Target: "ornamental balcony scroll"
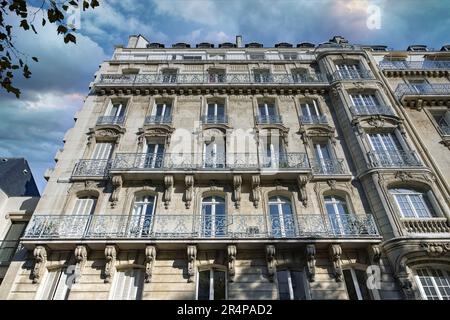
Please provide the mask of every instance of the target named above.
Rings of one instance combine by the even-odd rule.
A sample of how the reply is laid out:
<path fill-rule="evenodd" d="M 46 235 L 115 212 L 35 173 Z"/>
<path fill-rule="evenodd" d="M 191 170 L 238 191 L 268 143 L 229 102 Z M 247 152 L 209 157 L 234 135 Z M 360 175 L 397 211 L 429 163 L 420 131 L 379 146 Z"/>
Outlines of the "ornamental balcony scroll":
<path fill-rule="evenodd" d="M 312 165 L 312 170 L 314 174 L 325 175 L 347 174 L 348 173 L 344 165 L 344 159 L 315 159 Z"/>
<path fill-rule="evenodd" d="M 111 160 L 107 159 L 81 159 L 76 164 L 72 173 L 72 177 L 107 177 L 111 164 Z"/>
<path fill-rule="evenodd" d="M 406 151 L 400 150 L 393 150 L 389 151 L 372 151 L 368 152 L 368 156 L 370 161 L 370 166 L 373 167 L 391 168 L 392 167 L 419 167 L 423 166 L 417 155 L 415 151 L 410 150 Z"/>
<path fill-rule="evenodd" d="M 323 238 L 378 238 L 379 234 L 372 215 L 343 215 L 331 217 L 320 215 L 285 216 L 256 214 L 252 215 L 218 215 L 160 214 L 149 215 L 34 215 L 25 231 L 24 240 L 41 239 L 163 239 L 221 239 L 259 239 L 308 238 L 312 237 Z"/>

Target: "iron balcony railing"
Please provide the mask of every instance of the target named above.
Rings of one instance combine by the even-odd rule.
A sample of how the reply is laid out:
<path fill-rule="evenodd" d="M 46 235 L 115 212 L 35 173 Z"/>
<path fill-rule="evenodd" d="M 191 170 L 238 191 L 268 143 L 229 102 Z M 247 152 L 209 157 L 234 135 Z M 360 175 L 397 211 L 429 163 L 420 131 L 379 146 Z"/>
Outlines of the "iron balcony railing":
<path fill-rule="evenodd" d="M 423 70 L 446 69 L 450 69 L 450 61 L 437 61 L 426 60 L 422 61 L 380 61 L 379 66 L 382 69 L 387 70 L 385 69 L 398 70 Z"/>
<path fill-rule="evenodd" d="M 345 174 L 347 173 L 346 169 L 344 165 L 344 160 L 342 159 L 317 159 L 313 161 L 312 170 L 314 174 L 325 175 Z"/>
<path fill-rule="evenodd" d="M 391 150 L 389 151 L 370 151 L 368 154 L 370 161 L 372 167 L 408 167 L 413 167 L 422 166 L 422 164 L 415 152 L 411 150 L 407 151 L 399 150 Z"/>
<path fill-rule="evenodd" d="M 328 121 L 326 115 L 301 115 L 299 118 L 300 123 L 305 124 L 328 124 Z"/>
<path fill-rule="evenodd" d="M 71 177 L 105 177 L 108 175 L 108 171 L 111 165 L 111 160 L 107 159 L 81 159 L 76 164 Z"/>
<path fill-rule="evenodd" d="M 202 118 L 202 123 L 205 124 L 227 124 L 228 122 L 228 117 L 225 115 L 203 115 Z"/>
<path fill-rule="evenodd" d="M 395 90 L 395 94 L 397 98 L 401 98 L 407 95 L 422 95 L 426 96 L 428 95 L 433 96 L 437 95 L 438 96 L 446 96 L 450 95 L 450 84 L 399 84 Z"/>
<path fill-rule="evenodd" d="M 10 263 L 13 257 L 18 245 L 18 241 L 14 241 L 7 240 L 3 241 L 0 241 L 0 266 L 2 265 L 6 265 Z"/>
<path fill-rule="evenodd" d="M 281 115 L 259 115 L 254 117 L 257 124 L 282 124 L 282 119 Z"/>
<path fill-rule="evenodd" d="M 311 237 L 330 238 L 378 238 L 379 234 L 372 215 L 342 215 L 338 216 L 310 215 L 295 216 L 263 215 L 221 215 L 159 214 L 153 215 L 33 215 L 24 235 L 24 240 L 41 239 L 114 239 L 180 239 L 201 238 L 206 239 L 215 238 L 251 239 L 258 238 L 307 238 Z"/>
<path fill-rule="evenodd" d="M 263 76 L 255 74 L 243 73 L 229 73 L 218 76 L 216 75 L 212 76 L 206 73 L 180 73 L 176 74 L 139 74 L 135 75 L 111 74 L 101 74 L 97 84 L 106 85 L 129 85 L 152 84 L 164 84 L 168 85 L 173 84 L 218 84 L 222 83 L 231 84 L 254 84 L 258 83 L 277 84 L 299 84 L 303 83 L 308 84 L 323 83 L 327 83 L 326 78 L 319 74 L 309 74 L 302 77 L 296 76 L 295 77 L 291 74 L 271 74 L 268 76 Z"/>
<path fill-rule="evenodd" d="M 97 125 L 104 125 L 113 124 L 122 125 L 124 122 L 125 117 L 123 116 L 100 116 L 97 120 Z"/>
<path fill-rule="evenodd" d="M 156 116 L 158 115 L 154 115 L 150 116 L 147 116 L 145 119 L 144 125 L 145 124 L 149 125 L 154 124 L 171 124 L 172 122 L 172 117 L 171 115 L 167 115 L 161 116 L 162 115 Z"/>
<path fill-rule="evenodd" d="M 353 115 L 394 115 L 393 111 L 390 107 L 386 106 L 375 105 L 371 106 L 350 106 L 350 110 Z"/>
<path fill-rule="evenodd" d="M 310 168 L 306 153 L 284 153 L 271 156 L 254 153 L 247 153 L 207 154 L 209 155 L 190 153 L 165 153 L 157 154 L 135 153 L 117 153 L 110 170 L 214 170 L 228 170 L 233 169 L 250 170 L 269 169 L 267 168 L 280 169 L 297 169 L 306 170 Z"/>
<path fill-rule="evenodd" d="M 333 81 L 347 80 L 364 79 L 375 79 L 375 78 L 372 72 L 368 70 L 337 70 L 330 76 L 330 80 Z"/>

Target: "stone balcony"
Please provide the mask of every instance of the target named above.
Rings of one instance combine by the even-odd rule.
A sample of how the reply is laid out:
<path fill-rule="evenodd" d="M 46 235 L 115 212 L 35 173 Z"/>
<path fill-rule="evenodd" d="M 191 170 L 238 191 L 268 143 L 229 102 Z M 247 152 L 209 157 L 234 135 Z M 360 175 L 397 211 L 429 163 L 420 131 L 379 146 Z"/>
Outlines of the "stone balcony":
<path fill-rule="evenodd" d="M 420 160 L 415 151 L 410 150 L 406 151 L 400 150 L 392 151 L 387 151 L 383 152 L 379 151 L 372 151 L 368 152 L 368 156 L 370 161 L 370 166 L 374 168 L 394 168 L 417 167 L 424 167 Z"/>
<path fill-rule="evenodd" d="M 442 233 L 450 233 L 450 225 L 445 217 L 441 218 L 415 218 L 411 219 L 405 218 L 401 219 L 403 227 L 407 233 L 423 234 Z"/>
<path fill-rule="evenodd" d="M 282 217 L 278 216 L 258 214 L 237 214 L 209 216 L 186 214 L 156 214 L 150 216 L 134 215 L 33 215 L 22 240 L 29 242 L 47 240 L 82 241 L 95 240 L 121 240 L 146 243 L 150 240 L 157 241 L 215 240 L 226 239 L 236 241 L 255 240 L 312 239 L 360 238 L 376 239 L 380 238 L 377 228 L 372 215 L 368 214 L 357 215 L 353 214 L 330 217 L 318 214 Z"/>

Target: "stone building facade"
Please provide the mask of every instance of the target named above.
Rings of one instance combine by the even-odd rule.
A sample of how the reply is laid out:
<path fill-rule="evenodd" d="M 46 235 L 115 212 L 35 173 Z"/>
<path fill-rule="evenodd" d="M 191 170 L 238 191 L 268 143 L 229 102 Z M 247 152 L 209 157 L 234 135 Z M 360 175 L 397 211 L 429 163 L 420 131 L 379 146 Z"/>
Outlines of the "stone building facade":
<path fill-rule="evenodd" d="M 9 299 L 425 299 L 449 297 L 450 230 L 448 145 L 434 112 L 449 112 L 449 65 L 443 60 L 437 70 L 398 71 L 386 68 L 385 64 L 394 53 L 379 46 L 353 46 L 340 36 L 320 45 L 280 43 L 269 49 L 257 43 L 243 44 L 239 35 L 234 43 L 189 45 L 180 42 L 167 49 L 160 43 L 151 43 L 141 36 L 131 36 L 126 47 L 117 47 L 111 60 L 104 62 L 96 74 L 83 108 L 77 113 L 74 127 L 66 133 L 64 150 L 58 154 L 56 167 L 47 173 L 48 184 L 22 240 L 24 257 L 7 275 L 9 284 L 0 288 L 0 298 Z M 448 88 L 436 96 L 400 95 L 396 85 L 410 77 L 428 77 Z M 421 56 L 447 57 L 444 47 L 442 52 L 421 52 Z"/>

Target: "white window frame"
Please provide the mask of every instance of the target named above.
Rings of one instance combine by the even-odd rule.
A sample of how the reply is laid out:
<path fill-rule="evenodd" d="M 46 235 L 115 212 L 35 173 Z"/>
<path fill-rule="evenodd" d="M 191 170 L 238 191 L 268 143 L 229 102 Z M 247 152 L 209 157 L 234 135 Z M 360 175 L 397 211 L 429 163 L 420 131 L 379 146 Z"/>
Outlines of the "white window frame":
<path fill-rule="evenodd" d="M 357 79 L 361 78 L 360 73 L 361 68 L 360 63 L 354 63 L 350 64 L 344 63 L 342 64 L 336 64 L 336 68 L 341 76 L 342 76 L 346 79 Z M 356 77 L 354 76 L 357 75 Z"/>
<path fill-rule="evenodd" d="M 216 271 L 223 272 L 225 277 L 225 300 L 228 300 L 228 274 L 226 270 L 221 268 L 213 267 L 212 268 L 197 270 L 196 275 L 196 300 L 198 300 L 199 292 L 199 282 L 200 272 L 208 271 L 210 272 L 209 279 L 209 286 L 210 284 L 209 291 L 209 301 L 214 301 L 214 271 Z"/>
<path fill-rule="evenodd" d="M 157 111 L 159 105 L 162 105 L 161 119 L 166 118 L 164 117 L 170 116 L 171 112 L 172 112 L 172 103 L 164 102 L 161 103 L 155 102 L 153 107 L 151 115 L 156 117 Z M 170 113 L 166 115 L 166 110 L 169 109 L 168 106 L 170 106 Z"/>
<path fill-rule="evenodd" d="M 209 196 L 202 198 L 201 207 L 202 220 L 204 219 L 205 215 L 204 209 L 204 205 L 210 205 L 211 207 L 210 224 L 211 222 L 210 231 L 210 237 L 214 238 L 216 234 L 216 205 L 218 204 L 222 204 L 223 202 L 224 208 L 224 213 L 225 219 L 227 216 L 226 203 L 225 198 L 220 196 L 214 195 L 210 196 Z M 210 197 L 213 199 L 210 201 L 204 201 L 205 199 Z M 220 198 L 224 201 L 217 201 L 216 198 Z M 206 222 L 202 222 L 202 226 L 204 223 Z M 204 234 L 204 229 L 203 232 Z"/>
<path fill-rule="evenodd" d="M 417 274 L 417 270 L 425 270 L 432 283 L 434 290 L 435 290 L 439 300 L 443 300 L 442 294 L 441 293 L 437 284 L 434 276 L 430 275 L 429 271 L 432 269 L 440 271 L 450 284 L 450 272 L 444 269 L 440 269 L 431 267 L 425 267 L 421 268 L 417 268 L 414 272 L 414 278 L 418 287 L 419 291 L 423 300 L 428 300 L 428 296 L 427 296 L 422 284 L 420 280 L 420 276 Z"/>
<path fill-rule="evenodd" d="M 87 196 L 85 197 L 77 197 L 72 211 L 72 215 L 90 215 L 94 214 L 96 205 L 97 203 L 97 197 Z"/>
<path fill-rule="evenodd" d="M 127 103 L 122 101 L 116 102 L 112 102 L 114 101 L 110 100 L 106 111 L 105 114 L 107 116 L 115 117 L 119 117 L 122 112 L 123 112 L 123 116 L 125 115 L 126 105 Z M 115 113 L 113 113 L 113 109 L 114 105 L 120 105 Z"/>
<path fill-rule="evenodd" d="M 96 142 L 92 156 L 92 160 L 108 160 L 111 158 L 114 148 L 114 143 L 110 142 Z"/>
<path fill-rule="evenodd" d="M 344 267 L 343 271 L 347 270 L 350 271 L 351 276 L 352 280 L 356 293 L 358 300 L 364 300 L 363 297 L 361 290 L 360 285 L 357 278 L 356 273 L 354 268 L 347 268 L 349 267 L 345 268 Z M 348 288 L 346 287 L 347 295 L 348 293 Z"/>
<path fill-rule="evenodd" d="M 308 101 L 302 102 L 300 104 L 300 113 L 302 116 L 303 118 L 303 108 L 304 106 L 307 113 L 307 115 L 310 119 L 311 120 L 310 123 L 314 123 L 313 116 L 315 116 L 319 118 L 322 115 L 319 108 L 317 103 L 315 99 L 310 100 L 312 101 Z"/>
<path fill-rule="evenodd" d="M 292 202 L 289 198 L 279 195 L 274 195 L 276 196 L 269 197 L 268 201 L 269 211 L 269 217 L 270 215 L 270 209 L 271 205 L 276 205 L 277 207 L 278 213 L 278 217 L 280 220 L 280 229 L 281 235 L 282 237 L 286 237 L 287 235 L 285 223 L 285 219 L 284 217 L 285 213 L 283 210 L 283 204 L 289 204 L 291 208 L 291 214 L 293 219 L 295 220 L 295 216 L 294 208 L 292 204 Z M 276 200 L 274 201 L 270 199 L 276 198 Z M 294 222 L 294 227 L 295 225 L 295 221 Z M 293 231 L 296 232 L 296 230 Z M 285 199 L 287 200 L 282 200 Z"/>
<path fill-rule="evenodd" d="M 151 222 L 149 226 L 149 231 L 152 230 L 153 225 L 154 221 L 156 206 L 156 196 L 154 195 L 147 195 L 149 194 L 140 196 L 134 198 L 132 212 L 133 216 L 135 217 L 139 216 L 139 220 L 138 224 L 139 224 L 140 233 L 141 235 L 143 231 L 143 227 L 146 219 L 150 216 Z M 147 216 L 147 209 L 149 205 L 152 205 L 152 211 L 149 216 L 148 214 Z M 139 214 L 136 210 L 137 206 L 141 206 L 142 204 L 142 209 Z M 144 199 L 140 201 L 137 200 L 140 199 Z"/>
<path fill-rule="evenodd" d="M 427 194 L 410 189 L 407 190 L 411 191 L 407 193 L 399 192 L 394 192 L 391 188 L 390 192 L 393 196 L 395 200 L 397 207 L 402 218 L 409 219 L 413 218 L 418 219 L 424 219 L 436 217 L 431 212 L 435 210 L 429 210 L 431 209 L 427 203 L 426 199 L 424 198 L 428 196 Z M 410 194 L 411 195 L 419 195 L 420 198 L 428 214 L 428 217 L 420 217 L 417 212 L 416 208 L 411 200 Z M 414 216 L 415 217 L 411 217 L 405 216 L 401 206 L 398 200 L 397 195 L 402 195 L 406 196 L 406 199 L 413 212 Z"/>
<path fill-rule="evenodd" d="M 347 215 L 350 215 L 350 210 L 348 202 L 346 198 L 339 197 L 339 196 L 332 195 L 328 195 L 323 197 L 326 213 L 327 211 L 327 216 L 329 216 L 333 215 L 338 225 L 339 233 L 344 235 L 345 233 L 345 228 L 341 219 L 342 214 L 340 213 L 338 209 L 338 204 L 343 202 L 345 211 L 344 218 L 346 214 Z M 333 213 L 328 212 L 327 208 L 327 204 L 331 204 L 333 208 Z M 326 200 L 327 196 L 331 198 L 331 200 Z"/>
<path fill-rule="evenodd" d="M 310 292 L 307 279 L 304 271 L 292 269 L 280 269 L 282 270 L 278 270 L 275 272 L 287 271 L 288 285 L 290 300 L 295 300 L 294 289 L 292 283 L 292 277 L 291 272 L 296 272 L 301 273 L 302 281 L 303 286 L 305 294 L 305 300 L 309 300 L 311 299 Z M 280 300 L 280 296 L 278 280 L 278 274 L 276 275 L 277 281 L 277 288 L 278 300 Z"/>

